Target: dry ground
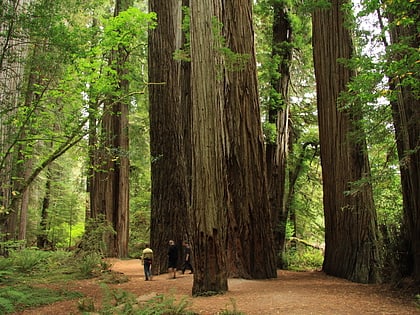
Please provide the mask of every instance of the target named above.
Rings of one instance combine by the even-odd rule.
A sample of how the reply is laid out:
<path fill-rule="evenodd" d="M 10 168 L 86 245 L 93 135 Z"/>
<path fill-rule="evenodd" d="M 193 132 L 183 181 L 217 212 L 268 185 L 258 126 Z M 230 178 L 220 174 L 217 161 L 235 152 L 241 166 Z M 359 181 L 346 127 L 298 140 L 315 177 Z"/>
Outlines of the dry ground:
<path fill-rule="evenodd" d="M 336 315 L 347 314 L 396 314 L 400 315 L 411 314 L 420 314 L 420 308 L 415 305 L 414 300 L 404 297 L 401 293 L 383 285 L 366 285 L 353 283 L 345 280 L 327 276 L 321 272 L 301 272 L 279 271 L 277 279 L 263 280 L 251 280 L 233 279 L 229 280 L 229 290 L 226 294 L 209 297 L 191 297 L 193 274 L 179 274 L 176 279 L 168 279 L 166 274 L 155 276 L 152 281 L 144 281 L 142 265 L 139 260 L 112 260 L 112 270 L 122 273 L 129 278 L 129 282 L 108 286 L 112 288 L 117 288 L 134 293 L 138 296 L 146 295 L 151 293 L 164 294 L 173 293 L 178 298 L 187 296 L 192 304 L 190 309 L 200 314 L 212 315 L 226 309 L 232 310 L 234 301 L 237 310 L 249 315 L 294 314 L 332 314 Z M 20 315 L 38 315 L 81 314 L 78 310 L 78 300 L 71 300 L 57 303 L 47 306 L 18 313 Z M 67 283 L 65 288 L 79 291 L 94 299 L 96 306 L 100 305 L 104 289 L 100 288 L 98 278 Z"/>

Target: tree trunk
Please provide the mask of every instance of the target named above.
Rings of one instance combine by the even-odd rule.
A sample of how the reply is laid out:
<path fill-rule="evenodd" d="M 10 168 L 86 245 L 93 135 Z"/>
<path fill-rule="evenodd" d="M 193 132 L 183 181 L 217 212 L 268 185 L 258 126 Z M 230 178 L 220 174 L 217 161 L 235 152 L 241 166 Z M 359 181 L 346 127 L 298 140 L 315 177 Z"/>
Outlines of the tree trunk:
<path fill-rule="evenodd" d="M 7 231 L 9 235 L 10 239 L 24 240 L 26 237 L 26 230 L 29 201 L 29 185 L 26 184 L 32 172 L 33 159 L 27 155 L 32 155 L 34 143 L 26 140 L 25 144 L 17 144 L 17 160 L 22 162 L 13 167 L 13 171 L 15 180 L 11 182 L 13 191 L 18 192 L 12 199 L 18 199 L 12 202 L 12 212 Z M 27 75 L 24 93 L 24 101 L 23 105 L 28 113 L 36 113 L 38 110 L 38 101 L 40 96 L 35 93 L 38 85 L 42 85 L 43 73 L 39 68 L 34 61 L 37 55 L 42 53 L 43 49 L 42 45 L 37 44 L 32 48 L 31 57 L 29 60 L 29 70 Z M 32 134 L 32 126 L 29 119 L 29 123 L 23 125 L 16 136 L 21 140 Z"/>
<path fill-rule="evenodd" d="M 345 19 L 341 6 L 345 1 L 333 0 L 329 9 L 317 9 L 313 15 L 313 31 L 314 61 L 316 78 L 319 127 L 323 182 L 325 225 L 325 241 L 326 245 L 323 269 L 327 274 L 363 283 L 373 283 L 378 281 L 378 269 L 380 261 L 378 249 L 377 223 L 371 188 L 369 181 L 370 169 L 366 152 L 366 146 L 364 134 L 357 126 L 357 121 L 361 118 L 353 112 L 350 105 L 347 109 L 341 108 L 338 99 L 341 92 L 346 90 L 346 85 L 354 74 L 351 70 L 345 67 L 338 59 L 350 59 L 352 55 L 352 44 L 350 32 L 344 27 Z M 364 184 L 356 184 L 357 180 Z"/>
<path fill-rule="evenodd" d="M 215 19 L 220 18 L 222 3 L 218 0 L 191 1 L 191 71 L 192 123 L 192 180 L 191 203 L 189 214 L 191 220 L 192 250 L 195 266 L 194 270 L 193 295 L 203 295 L 209 292 L 217 293 L 228 290 L 226 262 L 227 212 L 228 197 L 226 193 L 227 189 L 227 180 L 224 155 L 226 151 L 225 130 L 223 115 L 224 100 L 221 81 L 223 68 L 219 56 L 215 53 L 218 49 L 220 44 L 214 31 Z"/>
<path fill-rule="evenodd" d="M 40 249 L 44 249 L 48 248 L 49 243 L 48 238 L 48 220 L 49 218 L 48 213 L 50 205 L 51 191 L 51 180 L 50 167 L 47 170 L 47 176 L 45 186 L 45 193 L 42 204 L 40 221 L 37 236 L 37 247 Z"/>
<path fill-rule="evenodd" d="M 284 2 L 273 1 L 272 56 L 273 60 L 279 59 L 276 71 L 276 76 L 271 79 L 271 84 L 276 94 L 272 96 L 271 105 L 268 114 L 268 118 L 269 122 L 276 125 L 277 136 L 275 143 L 267 143 L 266 147 L 267 153 L 267 174 L 269 186 L 269 197 L 272 215 L 275 251 L 277 255 L 277 267 L 282 268 L 286 267 L 283 257 L 285 247 L 286 229 L 288 214 L 288 208 L 286 207 L 287 195 L 286 185 L 287 181 L 287 160 L 289 148 L 289 90 L 290 72 L 289 67 L 292 56 L 291 40 L 292 42 L 292 30 L 289 17 Z"/>
<path fill-rule="evenodd" d="M 227 130 L 226 140 L 226 157 L 228 177 L 228 193 L 231 201 L 228 218 L 228 239 L 229 271 L 232 276 L 261 279 L 277 277 L 275 258 L 270 207 L 268 197 L 264 144 L 260 119 L 259 102 L 256 73 L 256 66 L 254 46 L 254 32 L 252 22 L 252 1 L 229 1 L 224 4 L 222 24 L 227 47 L 239 57 L 244 58 L 243 63 L 233 60 L 232 56 L 224 55 L 226 77 L 224 86 L 225 100 L 224 112 Z"/>
<path fill-rule="evenodd" d="M 181 96 L 181 88 L 189 83 L 181 76 L 181 72 L 188 73 L 188 69 L 181 70 L 181 61 L 175 60 L 173 56 L 174 52 L 182 47 L 182 31 L 181 27 L 182 17 L 181 2 L 176 0 L 155 0 L 149 2 L 149 10 L 157 13 L 158 24 L 156 28 L 150 31 L 149 40 L 149 100 L 151 167 L 152 186 L 151 199 L 151 223 L 150 240 L 151 246 L 155 251 L 154 262 L 152 267 L 154 273 L 167 272 L 167 252 L 161 249 L 167 248 L 170 238 L 175 241 L 179 250 L 182 251 L 182 242 L 185 238 L 187 233 L 188 217 L 186 213 L 189 200 L 188 176 L 189 158 L 186 152 L 187 148 L 189 127 L 186 123 L 189 108 L 188 103 L 188 95 L 184 93 Z M 184 87 L 183 92 L 188 91 Z"/>
<path fill-rule="evenodd" d="M 91 189 L 93 196 L 93 200 L 91 200 L 91 214 L 94 215 L 104 214 L 106 221 L 113 229 L 115 233 L 107 233 L 105 237 L 107 248 L 106 256 L 110 257 L 116 257 L 123 258 L 128 256 L 129 220 L 129 165 L 128 152 L 129 148 L 128 133 L 128 105 L 129 99 L 119 96 L 122 95 L 127 95 L 129 90 L 129 84 L 128 80 L 124 78 L 127 72 L 126 65 L 128 61 L 129 53 L 124 47 L 119 47 L 118 50 L 112 51 L 109 63 L 116 70 L 118 91 L 111 95 L 105 103 L 103 116 L 100 148 L 95 162 L 97 163 L 94 167 L 94 177 Z M 118 16 L 119 13 L 128 9 L 132 1 L 128 1 L 118 0 L 115 5 L 114 16 Z"/>
<path fill-rule="evenodd" d="M 420 101 L 418 95 L 418 91 L 419 73 L 413 73 L 408 75 L 408 82 L 416 82 L 417 86 L 410 85 L 410 83 L 402 82 L 406 79 L 405 75 L 400 77 L 397 73 L 390 81 L 391 88 L 399 96 L 391 102 L 392 107 L 398 153 L 400 164 L 404 214 L 404 220 L 403 231 L 410 245 L 409 252 L 409 270 L 416 282 L 420 282 L 420 148 Z M 397 63 L 406 58 L 414 51 L 418 50 L 420 42 L 417 30 L 414 25 L 410 26 L 396 26 L 391 29 L 391 43 L 397 45 L 406 45 L 408 52 L 391 55 L 389 61 Z M 409 16 L 418 22 L 420 14 L 416 11 L 410 11 Z M 391 22 L 395 22 L 395 16 L 388 16 Z"/>

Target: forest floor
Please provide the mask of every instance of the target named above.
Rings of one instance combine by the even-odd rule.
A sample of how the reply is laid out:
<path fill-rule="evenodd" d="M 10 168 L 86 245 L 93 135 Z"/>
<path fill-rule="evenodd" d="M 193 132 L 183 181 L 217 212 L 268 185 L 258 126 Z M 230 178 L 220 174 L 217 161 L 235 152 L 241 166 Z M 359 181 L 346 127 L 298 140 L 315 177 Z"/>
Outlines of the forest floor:
<path fill-rule="evenodd" d="M 178 300 L 185 298 L 191 303 L 188 309 L 200 314 L 213 315 L 225 310 L 236 310 L 248 315 L 297 314 L 333 314 L 337 315 L 346 314 L 396 314 L 400 315 L 411 314 L 420 314 L 420 307 L 415 305 L 414 296 L 408 294 L 404 291 L 392 289 L 386 285 L 369 285 L 359 284 L 328 276 L 319 271 L 307 272 L 278 271 L 278 278 L 267 280 L 254 280 L 230 279 L 228 283 L 229 289 L 226 294 L 207 297 L 192 297 L 191 292 L 193 280 L 193 275 L 188 271 L 184 274 L 179 273 L 176 279 L 169 279 L 167 274 L 154 276 L 152 281 L 144 281 L 143 268 L 139 260 L 112 260 L 112 270 L 127 277 L 128 281 L 124 283 L 107 285 L 111 289 L 119 289 L 140 296 L 160 294 L 171 295 Z M 100 279 L 94 279 L 72 281 L 68 282 L 63 289 L 79 291 L 94 301 L 96 309 L 100 309 L 104 292 Z M 54 303 L 47 306 L 15 313 L 21 315 L 39 315 L 82 314 L 78 309 L 79 299 Z"/>

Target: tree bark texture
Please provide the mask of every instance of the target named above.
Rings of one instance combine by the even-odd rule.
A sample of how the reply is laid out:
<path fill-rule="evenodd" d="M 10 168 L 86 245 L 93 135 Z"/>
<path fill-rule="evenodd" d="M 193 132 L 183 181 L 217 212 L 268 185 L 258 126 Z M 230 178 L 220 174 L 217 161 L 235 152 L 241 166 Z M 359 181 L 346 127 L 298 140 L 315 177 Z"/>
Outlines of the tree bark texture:
<path fill-rule="evenodd" d="M 366 145 L 363 134 L 361 137 L 356 127 L 358 115 L 349 109 L 343 109 L 337 99 L 345 88 L 354 73 L 339 62 L 340 58 L 349 59 L 352 55 L 352 43 L 350 34 L 344 25 L 345 20 L 341 7 L 346 1 L 333 0 L 329 9 L 317 9 L 313 15 L 313 33 L 314 61 L 316 78 L 319 127 L 323 181 L 326 248 L 323 269 L 327 274 L 363 283 L 370 283 L 378 281 L 378 266 L 380 262 L 378 247 L 377 224 L 371 186 L 368 181 L 358 187 L 354 186 L 355 181 L 368 179 L 370 175 L 370 169 L 366 152 Z"/>
<path fill-rule="evenodd" d="M 2 238 L 11 239 L 16 239 L 18 234 L 20 209 L 21 209 L 21 199 L 12 193 L 22 186 L 20 180 L 15 180 L 18 178 L 23 178 L 23 164 L 17 163 L 19 150 L 16 145 L 19 139 L 19 129 L 9 122 L 18 114 L 18 104 L 23 96 L 22 86 L 24 86 L 25 76 L 25 64 L 21 61 L 28 57 L 28 38 L 17 38 L 17 21 L 22 13 L 22 5 L 28 1 L 14 2 L 4 3 L 2 10 L 6 11 L 10 14 L 9 18 L 1 21 L 0 26 L 1 35 L 0 40 L 0 84 L 2 88 L 0 95 L 0 102 L 3 113 L 0 118 L 0 208 L 4 209 L 0 215 L 0 234 Z"/>
<path fill-rule="evenodd" d="M 397 94 L 397 99 L 391 102 L 392 107 L 398 153 L 400 162 L 400 167 L 403 199 L 404 217 L 404 223 L 403 228 L 410 247 L 409 249 L 410 271 L 416 282 L 420 283 L 420 103 L 418 87 L 416 92 L 414 85 L 413 87 L 402 82 L 404 80 L 395 75 L 390 81 L 391 87 Z M 413 26 L 395 26 L 391 31 L 391 42 L 396 45 L 405 44 L 412 50 L 418 49 L 420 42 L 417 29 Z M 402 58 L 406 58 L 406 55 L 400 54 L 395 54 L 390 57 L 390 62 L 400 62 Z M 415 11 L 409 13 L 410 17 L 419 23 L 419 13 Z M 419 73 L 412 73 L 411 76 L 419 82 Z M 390 22 L 395 22 L 394 16 L 389 16 Z"/>
<path fill-rule="evenodd" d="M 227 144 L 225 140 L 226 134 L 224 119 L 223 80 L 223 68 L 220 57 L 215 53 L 220 46 L 213 28 L 215 19 L 220 19 L 222 4 L 220 0 L 191 1 L 191 75 L 192 125 L 192 178 L 191 205 L 189 212 L 191 223 L 192 246 L 193 260 L 195 262 L 194 279 L 192 291 L 193 295 L 203 295 L 209 292 L 223 292 L 228 290 L 226 261 L 227 205 L 228 200 L 227 189 L 227 175 L 224 158 Z"/>
<path fill-rule="evenodd" d="M 228 216 L 228 241 L 229 269 L 231 276 L 235 276 L 258 279 L 273 278 L 277 275 L 276 269 L 271 215 L 268 194 L 266 172 L 264 143 L 260 118 L 256 71 L 256 66 L 254 44 L 254 32 L 252 22 L 252 2 L 248 0 L 228 1 L 224 4 L 222 24 L 227 47 L 235 54 L 245 56 L 244 64 L 231 65 L 232 61 L 230 56 L 224 56 L 225 68 L 225 81 L 224 86 L 225 100 L 224 113 L 227 129 L 227 133 L 225 138 L 229 201 L 230 210 Z"/>
<path fill-rule="evenodd" d="M 188 148 L 186 144 L 189 136 L 188 115 L 189 108 L 188 103 L 188 91 L 185 87 L 188 81 L 185 81 L 181 74 L 189 71 L 181 68 L 181 61 L 175 60 L 173 55 L 176 50 L 182 48 L 182 31 L 181 27 L 182 17 L 181 2 L 177 0 L 151 0 L 149 4 L 149 11 L 156 12 L 158 26 L 149 33 L 149 100 L 151 167 L 152 186 L 151 199 L 151 232 L 150 236 L 152 248 L 155 252 L 153 268 L 154 273 L 167 272 L 167 245 L 170 238 L 175 241 L 180 251 L 187 233 L 188 217 L 186 213 L 189 201 L 189 187 L 188 164 L 190 160 L 186 152 Z"/>

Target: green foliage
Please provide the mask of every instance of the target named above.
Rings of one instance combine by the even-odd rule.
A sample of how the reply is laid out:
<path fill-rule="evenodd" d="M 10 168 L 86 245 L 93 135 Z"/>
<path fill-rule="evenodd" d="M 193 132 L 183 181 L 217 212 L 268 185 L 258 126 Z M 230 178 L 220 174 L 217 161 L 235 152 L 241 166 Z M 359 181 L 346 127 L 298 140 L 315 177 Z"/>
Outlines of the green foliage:
<path fill-rule="evenodd" d="M 78 260 L 79 260 L 79 270 L 82 276 L 86 278 L 97 276 L 103 270 L 102 259 L 101 255 L 95 252 L 90 252 L 92 253 L 83 253 Z"/>
<path fill-rule="evenodd" d="M 0 286 L 0 313 L 5 314 L 20 311 L 30 307 L 35 307 L 63 300 L 77 298 L 81 297 L 80 293 L 61 290 L 56 291 L 51 289 L 43 288 L 41 285 L 53 282 L 57 283 L 67 280 L 69 270 L 71 271 L 70 253 L 61 251 L 53 252 L 41 251 L 33 249 L 13 250 L 8 258 L 0 258 L 1 276 L 1 280 L 0 284 L 8 284 L 5 286 Z"/>
<path fill-rule="evenodd" d="M 27 308 L 41 306 L 41 305 L 50 304 L 59 301 L 70 299 L 78 298 L 82 295 L 77 292 L 71 292 L 62 290 L 58 291 L 45 288 L 23 285 L 8 287 L 0 287 L 0 313 L 5 314 L 21 311 Z"/>
<path fill-rule="evenodd" d="M 223 25 L 215 16 L 212 20 L 212 32 L 214 39 L 216 43 L 217 51 L 224 60 L 225 62 L 225 66 L 228 71 L 238 71 L 243 70 L 246 65 L 250 60 L 251 56 L 245 53 L 243 54 L 233 52 L 226 44 L 226 40 L 222 33 Z"/>
<path fill-rule="evenodd" d="M 109 18 L 103 20 L 104 28 L 104 37 L 102 43 L 103 48 L 109 51 L 121 47 L 125 47 L 128 51 L 132 51 L 138 45 L 145 42 L 147 33 L 146 32 L 149 27 L 153 29 L 156 25 L 156 13 L 145 13 L 135 7 L 131 7 L 125 11 L 121 12 L 118 16 Z"/>
<path fill-rule="evenodd" d="M 85 297 L 83 298 L 78 300 L 78 310 L 82 312 L 83 314 L 87 312 L 94 312 L 95 310 L 94 299 L 90 297 Z"/>
<path fill-rule="evenodd" d="M 301 271 L 314 270 L 321 270 L 323 262 L 323 253 L 321 250 L 308 247 L 304 247 L 302 246 L 298 245 L 295 247 L 291 247 L 286 250 L 285 257 L 289 270 Z"/>
<path fill-rule="evenodd" d="M 265 139 L 265 142 L 269 144 L 275 144 L 277 140 L 277 134 L 276 125 L 272 123 L 266 122 L 264 122 L 263 125 L 263 131 Z"/>
<path fill-rule="evenodd" d="M 47 260 L 50 255 L 50 253 L 44 251 L 40 251 L 35 249 L 22 249 L 24 250 L 10 251 L 10 258 L 11 262 L 16 270 L 16 271 L 24 273 L 30 273 L 34 271 L 38 270 L 43 267 Z"/>
<path fill-rule="evenodd" d="M 166 295 L 162 294 L 152 298 L 150 300 L 143 302 L 137 302 L 136 297 L 132 294 L 123 290 L 111 290 L 106 286 L 102 286 L 106 298 L 103 300 L 106 301 L 98 313 L 106 315 L 110 314 L 117 315 L 129 314 L 140 315 L 194 315 L 195 313 L 187 309 L 191 305 L 191 301 L 184 295 L 180 300 L 176 299 L 173 293 Z M 84 311 L 94 308 L 93 302 L 88 299 L 79 300 L 79 310 Z"/>
<path fill-rule="evenodd" d="M 141 315 L 186 315 L 190 314 L 191 315 L 195 313 L 187 310 L 191 303 L 186 296 L 182 297 L 180 301 L 176 301 L 176 299 L 172 293 L 168 295 L 159 295 L 154 298 L 146 303 L 136 314 Z"/>
<path fill-rule="evenodd" d="M 103 271 L 108 270 L 109 266 L 98 254 L 92 254 L 73 256 L 72 253 L 63 251 L 41 251 L 33 249 L 25 249 L 21 250 L 13 250 L 8 258 L 0 257 L 0 313 L 3 314 L 20 311 L 26 308 L 40 306 L 62 300 L 80 298 L 82 294 L 75 292 L 70 292 L 63 290 L 55 290 L 44 288 L 44 284 L 56 283 L 58 285 L 72 279 L 83 277 L 84 278 L 90 277 L 94 274 L 98 275 L 103 273 Z"/>
<path fill-rule="evenodd" d="M 0 285 L 6 283 L 10 280 L 13 275 L 14 271 L 14 268 L 12 264 L 11 266 L 10 260 L 1 256 L 0 257 Z"/>
<path fill-rule="evenodd" d="M 189 7 L 184 7 L 182 8 L 183 12 L 182 29 L 185 35 L 185 43 L 183 43 L 183 48 L 181 49 L 177 49 L 174 53 L 174 58 L 175 60 L 179 60 L 189 62 L 191 61 L 190 44 L 191 37 L 190 34 L 190 11 Z"/>
<path fill-rule="evenodd" d="M 103 215 L 87 220 L 85 232 L 83 236 L 79 246 L 83 252 L 90 253 L 97 253 L 104 257 L 107 250 L 107 246 L 104 240 L 104 235 L 115 234 L 115 230 L 109 224 Z"/>

